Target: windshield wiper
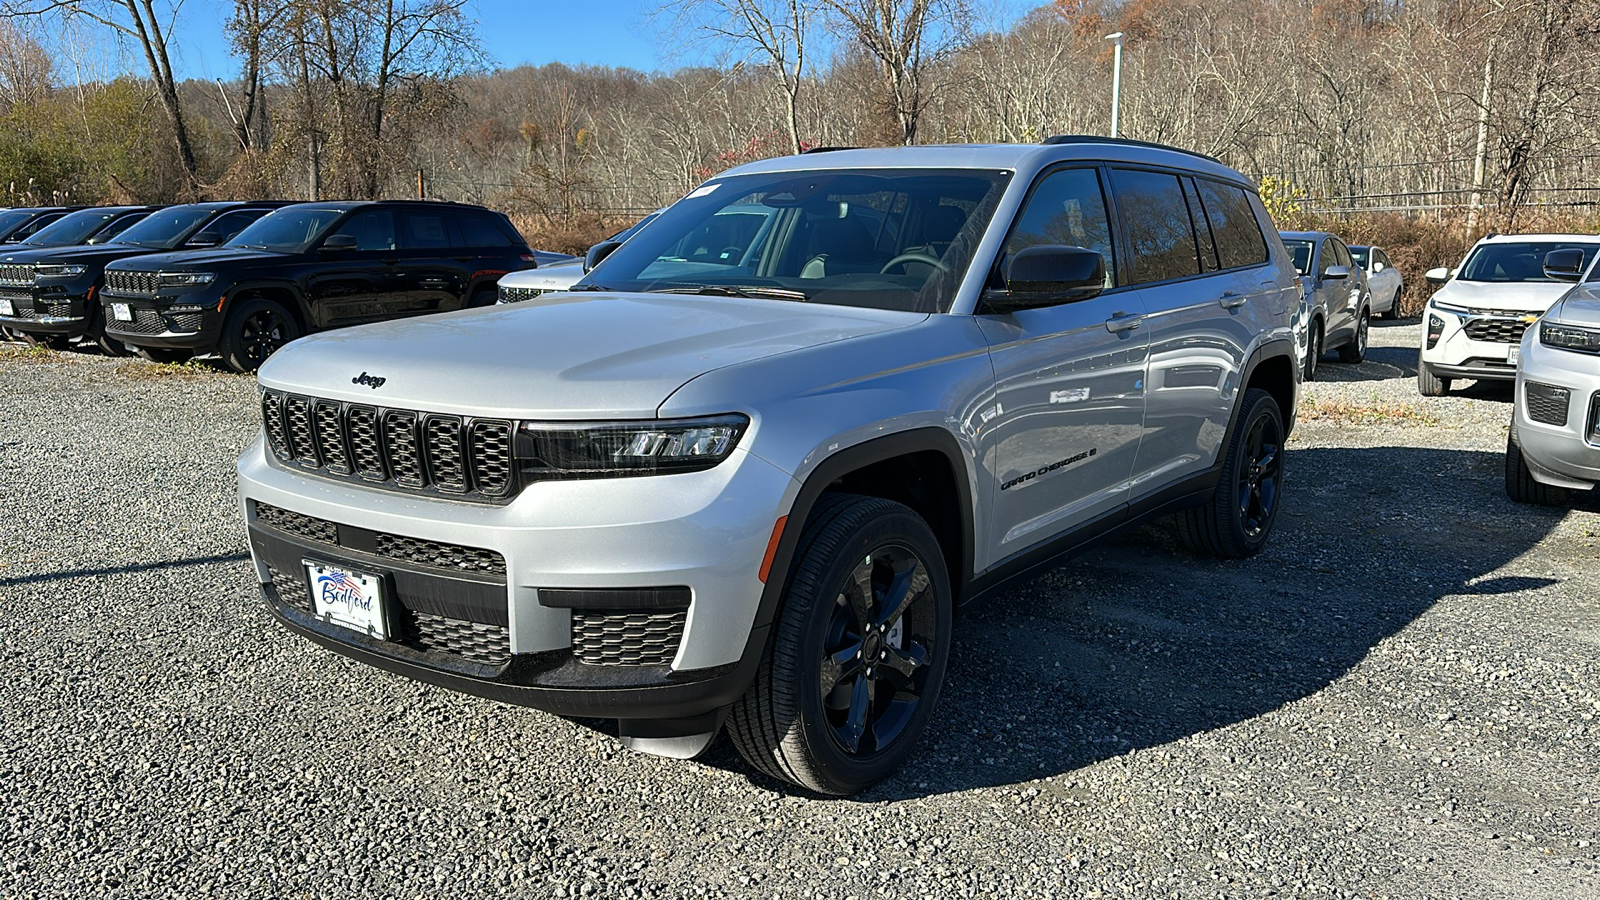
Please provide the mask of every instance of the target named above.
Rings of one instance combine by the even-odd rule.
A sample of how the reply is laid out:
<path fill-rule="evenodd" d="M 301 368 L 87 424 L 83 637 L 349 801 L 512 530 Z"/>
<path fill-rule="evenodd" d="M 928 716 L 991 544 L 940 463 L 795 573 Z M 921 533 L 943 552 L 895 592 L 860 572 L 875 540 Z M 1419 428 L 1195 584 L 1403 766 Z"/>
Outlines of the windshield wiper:
<path fill-rule="evenodd" d="M 610 292 L 614 289 L 602 285 L 591 283 L 586 284 L 576 284 L 564 289 L 565 292 Z"/>
<path fill-rule="evenodd" d="M 702 285 L 655 289 L 649 293 L 676 293 L 700 295 L 737 297 L 753 299 L 766 298 L 804 302 L 810 299 L 806 293 L 795 290 L 757 285 L 743 286 L 719 285 Z"/>

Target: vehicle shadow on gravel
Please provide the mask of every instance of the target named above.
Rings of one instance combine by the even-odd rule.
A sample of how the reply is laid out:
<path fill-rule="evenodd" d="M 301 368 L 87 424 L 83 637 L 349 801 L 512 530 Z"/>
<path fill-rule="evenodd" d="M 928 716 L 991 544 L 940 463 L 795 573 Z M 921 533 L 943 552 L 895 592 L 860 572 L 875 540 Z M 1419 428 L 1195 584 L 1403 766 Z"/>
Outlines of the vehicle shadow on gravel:
<path fill-rule="evenodd" d="M 856 798 L 865 802 L 902 799 L 1020 783 L 1068 772 L 1138 749 L 1150 748 L 1259 716 L 1317 693 L 1358 664 L 1376 644 L 1401 630 L 1445 596 L 1466 596 L 1491 604 L 1495 596 L 1545 587 L 1557 580 L 1490 575 L 1531 548 L 1562 520 L 1565 510 L 1518 506 L 1504 497 L 1499 453 L 1383 446 L 1358 449 L 1304 448 L 1291 451 L 1285 512 L 1267 549 L 1252 561 L 1220 562 L 1182 550 L 1169 523 L 1156 523 L 987 602 L 957 621 L 954 655 L 938 712 L 918 751 L 896 776 Z M 707 762 L 747 770 L 724 741 Z M 1470 528 L 1459 527 L 1463 494 L 1478 506 Z M 1460 489 L 1438 490 L 1439 473 L 1447 473 Z M 1068 791 L 1058 783 L 1045 783 L 1040 790 Z"/>

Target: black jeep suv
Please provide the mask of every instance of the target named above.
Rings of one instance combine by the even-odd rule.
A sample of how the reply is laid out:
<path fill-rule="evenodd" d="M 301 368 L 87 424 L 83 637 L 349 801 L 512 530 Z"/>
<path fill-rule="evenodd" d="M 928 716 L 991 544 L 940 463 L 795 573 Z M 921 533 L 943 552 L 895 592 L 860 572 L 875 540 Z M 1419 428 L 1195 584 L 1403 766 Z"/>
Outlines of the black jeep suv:
<path fill-rule="evenodd" d="M 493 304 L 499 276 L 535 265 L 531 249 L 504 215 L 476 206 L 428 201 L 351 201 L 295 204 L 268 214 L 218 249 L 148 256 L 110 263 L 101 297 L 108 335 L 154 358 L 172 359 L 214 351 L 234 371 L 253 371 L 275 350 L 302 334 L 336 327 Z"/>
<path fill-rule="evenodd" d="M 69 213 L 84 207 L 20 207 L 6 209 L 0 212 L 0 244 L 19 243 Z"/>
<path fill-rule="evenodd" d="M 0 323 L 36 342 L 63 342 L 83 335 L 107 353 L 119 355 L 126 351 L 122 344 L 104 333 L 102 309 L 97 299 L 106 265 L 113 261 L 164 252 L 215 247 L 271 211 L 288 204 L 282 201 L 216 202 L 174 206 L 149 214 L 107 243 L 35 251 L 27 256 L 33 268 L 31 298 L 14 291 L 9 316 L 0 309 Z"/>
<path fill-rule="evenodd" d="M 81 209 L 68 213 L 20 242 L 0 246 L 0 324 L 1 330 L 30 342 L 57 345 L 64 344 L 66 339 L 17 329 L 19 311 L 24 308 L 33 309 L 34 262 L 37 258 L 65 247 L 105 244 L 162 206 L 111 206 Z"/>

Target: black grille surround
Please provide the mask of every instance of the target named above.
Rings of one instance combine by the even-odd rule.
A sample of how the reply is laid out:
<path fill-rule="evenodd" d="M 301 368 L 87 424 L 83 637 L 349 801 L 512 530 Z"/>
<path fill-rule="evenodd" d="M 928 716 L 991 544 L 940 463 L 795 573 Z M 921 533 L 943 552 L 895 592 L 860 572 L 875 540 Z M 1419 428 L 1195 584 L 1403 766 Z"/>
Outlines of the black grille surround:
<path fill-rule="evenodd" d="M 107 303 L 105 319 L 107 331 L 146 335 L 197 333 L 204 327 L 204 313 L 185 313 L 171 314 L 147 307 L 131 307 L 132 321 L 116 319 Z"/>
<path fill-rule="evenodd" d="M 261 395 L 262 418 L 272 458 L 283 465 L 322 476 L 399 491 L 483 503 L 509 503 L 519 487 L 512 455 L 515 426 L 510 420 L 465 417 L 314 398 L 267 389 Z"/>
<path fill-rule="evenodd" d="M 1511 344 L 1519 344 L 1529 324 L 1519 319 L 1491 318 L 1468 319 L 1463 329 L 1471 340 L 1496 343 Z"/>
<path fill-rule="evenodd" d="M 1529 418 L 1536 422 L 1557 427 L 1567 426 L 1570 397 L 1570 391 L 1566 388 L 1529 381 L 1524 383 L 1524 392 Z"/>

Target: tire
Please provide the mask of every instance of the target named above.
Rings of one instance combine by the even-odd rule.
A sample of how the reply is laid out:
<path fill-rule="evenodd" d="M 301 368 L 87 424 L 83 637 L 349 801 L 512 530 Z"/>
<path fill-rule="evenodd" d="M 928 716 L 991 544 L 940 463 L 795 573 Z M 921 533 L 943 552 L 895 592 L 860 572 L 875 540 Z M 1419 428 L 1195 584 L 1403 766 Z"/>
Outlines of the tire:
<path fill-rule="evenodd" d="M 143 347 L 138 347 L 135 352 L 143 359 L 157 363 L 179 363 L 191 358 L 192 354 L 188 351 L 176 349 Z"/>
<path fill-rule="evenodd" d="M 1194 552 L 1225 559 L 1244 559 L 1256 555 L 1268 541 L 1281 504 L 1284 475 L 1284 430 L 1282 414 L 1271 393 L 1253 387 L 1246 392 L 1237 425 L 1229 439 L 1221 477 L 1211 499 L 1204 505 L 1177 514 L 1179 537 Z"/>
<path fill-rule="evenodd" d="M 1364 359 L 1368 348 L 1370 325 L 1370 306 L 1364 304 L 1360 311 L 1356 325 L 1355 331 L 1350 340 L 1339 348 L 1339 357 L 1341 362 L 1348 364 L 1360 364 Z"/>
<path fill-rule="evenodd" d="M 1302 382 L 1311 382 L 1315 380 L 1318 364 L 1323 351 L 1323 336 L 1320 321 L 1315 321 L 1312 326 L 1308 339 L 1307 353 L 1302 374 Z"/>
<path fill-rule="evenodd" d="M 825 495 L 805 524 L 775 624 L 754 682 L 731 709 L 727 728 L 741 755 L 760 772 L 821 794 L 843 796 L 859 792 L 893 772 L 913 751 L 935 705 L 947 665 L 953 616 L 949 579 L 939 544 L 926 523 L 911 508 L 886 500 L 846 494 Z M 857 588 L 865 580 L 872 587 L 870 600 Z M 887 608 L 898 601 L 899 615 Z M 864 658 L 876 650 L 879 661 Z"/>
<path fill-rule="evenodd" d="M 1533 477 L 1521 450 L 1514 420 L 1508 436 L 1504 467 L 1505 489 L 1508 497 L 1516 503 L 1550 506 L 1564 505 L 1569 500 L 1569 491 L 1564 488 L 1543 484 Z"/>
<path fill-rule="evenodd" d="M 219 343 L 219 352 L 224 363 L 234 372 L 245 373 L 254 371 L 274 352 L 301 334 L 296 320 L 289 310 L 278 302 L 264 298 L 253 298 L 242 303 L 231 310 L 224 325 Z"/>
<path fill-rule="evenodd" d="M 1392 321 L 1397 321 L 1403 318 L 1401 307 L 1401 303 L 1402 299 L 1400 290 L 1397 289 L 1390 308 L 1385 314 L 1385 318 Z"/>
<path fill-rule="evenodd" d="M 86 335 L 86 339 L 106 356 L 121 357 L 129 355 L 130 349 L 120 341 L 108 335 L 105 329 L 105 315 L 103 306 L 94 303 L 90 329 Z"/>
<path fill-rule="evenodd" d="M 1443 396 L 1450 390 L 1452 380 L 1438 377 L 1419 359 L 1417 379 L 1420 395 L 1428 397 L 1438 397 Z"/>

